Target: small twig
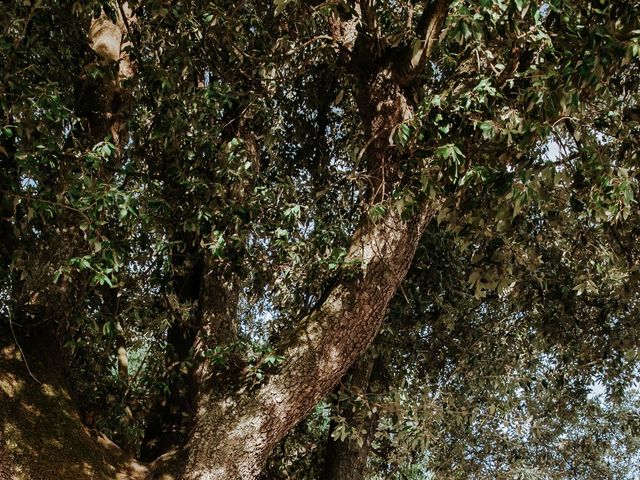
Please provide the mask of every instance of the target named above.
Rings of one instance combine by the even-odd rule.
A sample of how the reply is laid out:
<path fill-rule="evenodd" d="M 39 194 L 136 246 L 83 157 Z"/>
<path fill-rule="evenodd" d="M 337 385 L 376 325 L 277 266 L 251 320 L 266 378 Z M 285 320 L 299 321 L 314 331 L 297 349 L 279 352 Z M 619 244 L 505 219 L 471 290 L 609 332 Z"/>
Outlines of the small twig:
<path fill-rule="evenodd" d="M 560 122 L 567 120 L 575 120 L 573 117 L 569 116 L 561 116 L 561 117 L 557 119 L 554 123 L 550 125 L 552 129 Z"/>
<path fill-rule="evenodd" d="M 76 212 L 83 216 L 86 220 L 90 220 L 88 216 L 81 210 L 77 208 L 57 202 L 31 196 L 25 195 L 20 194 L 12 191 L 0 190 L 0 193 L 22 199 L 30 201 L 40 202 L 60 207 L 72 211 Z"/>
<path fill-rule="evenodd" d="M 327 40 L 334 41 L 333 37 L 332 37 L 328 35 L 318 35 L 308 40 L 299 46 L 287 53 L 291 54 L 296 52 L 307 47 L 309 45 L 316 41 L 321 40 Z"/>
<path fill-rule="evenodd" d="M 127 31 L 128 36 L 130 40 L 134 46 L 137 52 L 139 52 L 139 48 L 137 44 L 136 39 L 133 37 L 129 21 L 125 12 L 121 1 L 117 0 L 117 4 L 121 15 L 122 15 L 123 22 Z"/>
<path fill-rule="evenodd" d="M 151 349 L 148 349 L 145 354 L 141 362 L 134 375 L 129 381 L 129 383 L 125 391 L 124 396 L 126 398 L 130 391 L 132 386 L 141 372 L 149 354 L 150 350 Z"/>
<path fill-rule="evenodd" d="M 14 43 L 14 47 L 19 47 L 25 39 L 28 31 L 31 25 L 32 20 L 36 10 L 44 7 L 40 5 L 33 5 L 25 22 L 21 34 L 16 39 Z"/>
<path fill-rule="evenodd" d="M 20 352 L 24 363 L 29 374 L 38 384 L 43 383 L 35 377 L 30 368 L 23 350 L 18 341 L 13 326 L 13 321 L 12 319 L 13 315 L 11 311 L 10 307 L 7 307 L 9 324 L 10 328 L 14 341 Z"/>
<path fill-rule="evenodd" d="M 239 114 L 230 120 L 225 124 L 223 125 L 221 129 L 223 130 L 229 126 L 234 122 L 241 118 L 244 114 L 254 102 L 252 99 L 243 109 Z"/>

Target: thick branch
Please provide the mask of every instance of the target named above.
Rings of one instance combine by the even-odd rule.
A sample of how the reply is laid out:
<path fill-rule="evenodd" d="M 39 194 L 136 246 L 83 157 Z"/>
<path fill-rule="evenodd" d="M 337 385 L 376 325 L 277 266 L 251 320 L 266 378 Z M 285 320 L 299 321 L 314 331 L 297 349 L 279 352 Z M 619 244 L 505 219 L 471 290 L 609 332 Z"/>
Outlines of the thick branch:
<path fill-rule="evenodd" d="M 373 47 L 375 48 L 379 41 L 379 33 L 374 4 L 374 0 L 360 0 L 359 4 L 360 6 L 360 15 L 362 24 L 365 28 L 366 33 L 369 37 Z"/>
<path fill-rule="evenodd" d="M 433 209 L 425 205 L 411 221 L 404 221 L 396 210 L 391 210 L 384 220 L 374 224 L 365 219 L 354 236 L 348 259 L 361 265 L 361 273 L 355 278 L 345 279 L 336 286 L 322 306 L 307 317 L 278 350 L 285 359 L 279 372 L 275 374 L 253 395 L 237 394 L 220 401 L 208 403 L 204 397 L 198 407 L 195 429 L 189 443 L 185 479 L 246 479 L 255 478 L 273 447 L 293 426 L 303 419 L 320 399 L 324 398 L 375 336 L 383 320 L 388 303 L 408 270 L 418 242 L 425 227 L 433 215 Z"/>
<path fill-rule="evenodd" d="M 424 65 L 431 54 L 445 22 L 451 0 L 438 0 L 430 2 L 429 6 L 425 9 L 418 23 L 417 32 L 417 36 L 421 39 L 422 49 L 418 51 L 415 59 L 411 59 L 413 64 L 415 62 L 416 67 L 419 68 Z"/>

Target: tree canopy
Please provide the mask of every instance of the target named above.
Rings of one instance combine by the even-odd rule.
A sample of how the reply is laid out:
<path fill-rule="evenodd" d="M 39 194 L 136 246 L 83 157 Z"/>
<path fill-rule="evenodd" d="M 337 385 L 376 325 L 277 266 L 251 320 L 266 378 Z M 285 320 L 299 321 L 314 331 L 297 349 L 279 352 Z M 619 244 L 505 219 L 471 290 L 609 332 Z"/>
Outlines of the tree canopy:
<path fill-rule="evenodd" d="M 638 206 L 640 115 L 640 2 L 607 0 L 260 1 L 49 1 L 4 1 L 0 30 L 0 475 L 9 478 L 141 478 L 208 479 L 637 478 L 640 457 L 639 349 L 640 341 L 640 214 Z"/>

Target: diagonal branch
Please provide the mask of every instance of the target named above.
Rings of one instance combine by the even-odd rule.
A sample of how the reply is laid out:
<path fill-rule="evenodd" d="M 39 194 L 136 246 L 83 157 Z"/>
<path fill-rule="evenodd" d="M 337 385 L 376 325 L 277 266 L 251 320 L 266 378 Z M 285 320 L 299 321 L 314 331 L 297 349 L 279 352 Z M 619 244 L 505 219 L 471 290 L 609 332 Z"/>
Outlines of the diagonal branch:
<path fill-rule="evenodd" d="M 416 58 L 412 58 L 412 64 L 419 68 L 424 65 L 431 54 L 442 29 L 447 16 L 451 0 L 437 0 L 431 3 L 423 12 L 417 26 L 417 35 L 420 39 L 423 47 L 417 53 Z"/>
<path fill-rule="evenodd" d="M 354 235 L 348 259 L 360 265 L 360 273 L 352 277 L 346 277 L 337 283 L 323 304 L 302 321 L 298 327 L 276 350 L 284 360 L 278 371 L 274 374 L 250 397 L 232 396 L 217 402 L 213 398 L 201 397 L 201 404 L 196 413 L 196 424 L 188 445 L 187 474 L 182 477 L 187 480 L 208 479 L 212 480 L 257 478 L 263 464 L 276 443 L 296 424 L 305 417 L 318 401 L 326 396 L 373 339 L 381 326 L 388 304 L 409 268 L 422 233 L 436 210 L 435 206 L 425 203 L 409 222 L 402 219 L 400 213 L 392 208 L 381 222 L 373 223 L 365 218 Z"/>
<path fill-rule="evenodd" d="M 415 78 L 423 69 L 431 55 L 441 33 L 446 19 L 451 2 L 451 0 L 435 0 L 429 2 L 425 8 L 418 22 L 416 33 L 421 47 L 410 53 L 409 58 L 408 65 L 403 65 L 402 70 L 409 73 L 402 76 L 401 81 L 402 85 L 407 85 L 412 82 Z"/>

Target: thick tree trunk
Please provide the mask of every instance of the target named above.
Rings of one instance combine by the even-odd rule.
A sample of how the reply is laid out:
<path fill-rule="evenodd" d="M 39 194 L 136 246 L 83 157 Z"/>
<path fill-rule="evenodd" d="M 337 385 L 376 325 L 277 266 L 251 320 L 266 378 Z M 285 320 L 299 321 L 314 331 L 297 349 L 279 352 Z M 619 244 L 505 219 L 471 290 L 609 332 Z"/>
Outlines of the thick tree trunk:
<path fill-rule="evenodd" d="M 184 372 L 177 372 L 181 377 L 181 385 L 173 385 L 166 397 L 159 399 L 150 416 L 141 450 L 141 459 L 151 461 L 183 443 L 186 437 L 184 431 L 186 427 L 185 416 L 192 417 L 195 411 L 194 400 L 203 387 L 212 388 L 218 383 L 211 381 L 205 383 L 205 379 L 210 379 L 209 365 L 204 359 L 208 349 L 234 341 L 237 337 L 236 312 L 240 289 L 240 278 L 231 272 L 224 277 L 219 266 L 214 266 L 207 255 L 207 260 L 193 260 L 199 256 L 195 251 L 190 254 L 190 269 L 184 265 L 176 270 L 184 272 L 182 277 L 174 279 L 174 287 L 181 304 L 197 303 L 198 307 L 191 324 L 176 320 L 168 330 L 167 343 L 171 346 L 172 354 L 168 359 L 167 370 L 177 370 L 177 366 L 185 362 L 193 363 L 194 367 Z"/>
<path fill-rule="evenodd" d="M 425 202 L 417 206 L 411 218 L 405 220 L 395 208 L 389 208 L 381 220 L 375 223 L 365 217 L 353 236 L 346 264 L 358 265 L 359 272 L 351 272 L 335 285 L 322 305 L 308 315 L 277 349 L 284 359 L 278 371 L 252 393 L 243 390 L 221 397 L 220 392 L 204 389 L 198 398 L 193 429 L 182 458 L 178 462 L 181 466 L 180 478 L 187 480 L 228 480 L 256 478 L 273 448 L 289 430 L 305 417 L 318 401 L 326 396 L 375 337 L 384 318 L 388 304 L 407 273 L 423 231 L 434 214 L 435 207 Z M 373 72 L 361 71 L 363 86 L 357 98 L 363 124 L 370 138 L 367 154 L 368 175 L 371 180 L 370 201 L 374 203 L 386 200 L 398 174 L 397 158 L 389 152 L 388 138 L 398 126 L 412 118 L 413 110 L 393 71 L 386 67 Z"/>
<path fill-rule="evenodd" d="M 364 220 L 355 235 L 347 260 L 359 263 L 361 271 L 355 278 L 345 279 L 336 286 L 322 305 L 301 322 L 278 352 L 284 359 L 279 371 L 270 377 L 254 392 L 239 391 L 218 401 L 214 393 L 204 392 L 198 400 L 194 428 L 186 449 L 184 471 L 180 477 L 186 480 L 249 479 L 257 477 L 268 455 L 279 440 L 308 413 L 319 400 L 326 396 L 375 336 L 383 320 L 388 303 L 408 270 L 422 232 L 434 213 L 428 206 L 424 206 L 410 221 L 403 220 L 397 211 L 391 210 L 384 219 L 376 223 Z"/>
<path fill-rule="evenodd" d="M 145 477 L 146 468 L 129 459 L 125 452 L 97 432 L 91 432 L 83 425 L 67 379 L 66 362 L 58 346 L 58 339 L 65 341 L 67 332 L 62 331 L 60 318 L 79 312 L 78 291 L 67 284 L 50 286 L 45 293 L 38 289 L 33 295 L 28 284 L 16 279 L 11 300 L 15 307 L 9 316 L 19 318 L 21 328 L 0 325 L 0 478 L 17 480 L 72 479 L 132 479 Z M 86 134 L 80 137 L 88 150 L 109 136 L 119 149 L 124 143 L 123 115 L 124 109 L 121 82 L 133 73 L 131 61 L 123 51 L 124 21 L 120 13 L 118 23 L 114 24 L 103 15 L 92 23 L 89 40 L 92 45 L 110 44 L 114 58 L 102 56 L 107 61 L 119 60 L 118 78 L 82 79 L 76 85 L 76 114 L 85 118 Z M 10 195 L 0 194 L 0 236 L 8 235 L 0 240 L 1 274 L 10 259 L 15 238 L 12 223 L 16 219 Z M 0 190 L 19 192 L 19 177 L 13 157 L 14 144 L 2 138 L 0 144 Z M 72 220 L 62 219 L 60 223 L 68 223 L 70 232 L 65 239 L 58 233 L 55 247 L 69 253 L 77 242 L 75 236 L 80 235 Z M 126 355 L 123 339 L 119 339 L 119 371 L 124 378 Z M 23 314 L 27 309 L 41 325 L 31 332 L 26 331 L 29 324 Z M 53 190 L 61 189 L 58 176 L 51 175 L 44 184 Z M 105 27 L 100 32 L 94 28 L 99 22 Z M 47 261 L 53 256 L 46 246 Z M 127 15 L 131 13 L 125 3 L 123 10 Z M 36 247 L 46 244 L 46 240 Z"/>
<path fill-rule="evenodd" d="M 166 367 L 164 381 L 170 385 L 169 392 L 159 395 L 149 413 L 140 452 L 140 458 L 145 461 L 151 461 L 172 448 L 180 445 L 184 438 L 183 426 L 186 414 L 192 409 L 193 387 L 189 372 L 181 368 L 184 364 L 191 362 L 193 355 L 192 348 L 200 322 L 198 313 L 187 319 L 183 318 L 183 309 L 187 309 L 198 302 L 201 290 L 204 266 L 201 256 L 198 252 L 194 235 L 183 232 L 170 237 L 171 241 L 180 245 L 180 250 L 176 248 L 172 249 L 171 260 L 173 271 L 168 296 L 173 296 L 178 303 L 168 300 L 173 309 L 172 322 L 167 331 L 166 338 L 167 350 L 165 360 Z"/>

